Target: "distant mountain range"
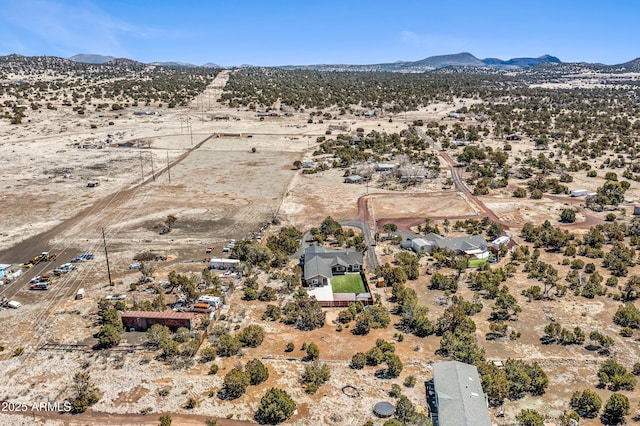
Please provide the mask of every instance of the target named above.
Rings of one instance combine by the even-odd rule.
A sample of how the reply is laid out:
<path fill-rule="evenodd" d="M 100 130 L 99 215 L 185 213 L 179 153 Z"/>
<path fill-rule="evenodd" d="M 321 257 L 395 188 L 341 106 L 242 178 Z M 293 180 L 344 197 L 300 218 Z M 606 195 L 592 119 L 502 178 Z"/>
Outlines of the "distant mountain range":
<path fill-rule="evenodd" d="M 552 67 L 557 70 L 572 71 L 591 69 L 595 71 L 616 73 L 633 72 L 640 72 L 640 58 L 622 64 L 612 65 L 581 63 L 563 63 L 559 58 L 549 55 L 544 55 L 536 58 L 530 57 L 522 57 L 505 60 L 494 58 L 479 59 L 470 53 L 464 52 L 455 54 L 432 56 L 416 61 L 400 61 L 392 63 L 384 63 L 364 65 L 346 64 L 287 65 L 273 68 L 330 71 L 368 71 L 391 72 L 424 72 L 433 70 L 448 69 L 463 71 L 467 68 L 491 70 L 525 70 L 535 66 Z M 78 54 L 68 59 L 80 63 L 96 64 L 139 63 L 133 60 L 94 54 Z M 198 67 L 198 65 L 181 62 L 153 62 L 146 65 L 177 67 Z M 214 63 L 206 63 L 201 67 L 223 68 Z M 249 67 L 252 65 L 242 65 L 239 67 Z"/>
<path fill-rule="evenodd" d="M 76 54 L 68 59 L 75 62 L 93 64 L 95 65 L 108 63 L 113 61 L 117 59 L 116 57 L 94 54 Z M 174 67 L 200 67 L 194 64 L 183 62 L 152 62 L 147 65 L 152 65 Z M 214 63 L 207 63 L 202 65 L 202 67 L 207 68 L 223 68 L 223 67 Z"/>
<path fill-rule="evenodd" d="M 370 71 L 417 72 L 452 66 L 486 67 L 508 69 L 525 68 L 546 62 L 561 63 L 559 59 L 549 55 L 545 55 L 538 58 L 515 58 L 507 60 L 492 58 L 481 60 L 469 53 L 465 52 L 456 54 L 433 56 L 414 62 L 401 61 L 393 63 L 387 63 L 368 65 L 340 65 L 330 64 L 308 65 L 294 65 L 284 66 L 280 68 L 292 69 L 339 70 L 347 69 L 353 71 L 363 70 Z M 76 62 L 94 64 L 102 64 L 110 62 L 116 59 L 116 57 L 93 54 L 78 54 L 68 59 Z M 182 62 L 152 62 L 147 65 L 179 67 L 197 67 L 198 65 Z M 201 66 L 215 68 L 220 66 L 213 63 L 207 63 Z"/>
<path fill-rule="evenodd" d="M 366 65 L 334 65 L 330 64 L 298 66 L 292 65 L 281 67 L 287 69 L 304 69 L 334 71 L 379 71 L 402 72 L 423 72 L 446 67 L 473 67 L 507 69 L 523 69 L 543 63 L 552 63 L 561 64 L 561 60 L 554 56 L 546 55 L 536 58 L 530 58 L 526 57 L 503 60 L 495 58 L 479 59 L 473 55 L 467 52 L 455 54 L 432 56 L 421 60 L 410 62 L 404 61 L 400 61 L 392 63 L 386 63 Z"/>

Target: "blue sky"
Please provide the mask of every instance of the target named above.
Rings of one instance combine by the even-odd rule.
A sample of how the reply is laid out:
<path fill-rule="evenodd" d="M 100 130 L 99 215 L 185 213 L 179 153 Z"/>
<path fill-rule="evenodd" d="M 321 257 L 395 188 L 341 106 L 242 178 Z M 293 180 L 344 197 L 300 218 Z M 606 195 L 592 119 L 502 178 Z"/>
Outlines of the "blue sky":
<path fill-rule="evenodd" d="M 633 0 L 553 0 L 490 0 L 486 1 L 460 0 L 450 2 L 445 0 L 325 0 L 202 0 L 198 1 L 132 0 L 3 0 L 0 4 L 0 54 L 47 55 L 67 58 L 79 53 L 91 53 L 130 58 L 143 62 L 178 61 L 200 65 L 209 62 L 227 66 L 244 64 L 263 65 L 338 63 L 361 64 L 416 60 L 435 55 L 468 52 L 480 58 L 554 55 L 566 62 L 586 61 L 613 64 L 625 62 L 640 56 L 640 2 Z"/>

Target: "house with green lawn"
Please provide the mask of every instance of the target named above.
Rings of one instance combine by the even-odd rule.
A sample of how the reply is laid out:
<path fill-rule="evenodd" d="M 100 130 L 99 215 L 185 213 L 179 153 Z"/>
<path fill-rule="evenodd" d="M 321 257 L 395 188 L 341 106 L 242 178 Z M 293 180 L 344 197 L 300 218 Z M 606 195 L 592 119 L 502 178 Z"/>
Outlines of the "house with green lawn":
<path fill-rule="evenodd" d="M 304 270 L 303 285 L 308 287 L 329 285 L 331 280 L 335 276 L 340 276 L 351 273 L 360 274 L 363 264 L 363 253 L 354 250 L 340 251 L 331 251 L 319 246 L 310 246 L 305 250 L 304 257 Z"/>
<path fill-rule="evenodd" d="M 328 250 L 319 246 L 310 246 L 305 251 L 303 258 L 304 265 L 303 267 L 304 273 L 302 281 L 303 286 L 307 288 L 308 293 L 321 303 L 323 307 L 343 307 L 354 301 L 362 301 L 366 306 L 373 303 L 363 271 L 363 253 L 351 250 L 341 251 Z"/>

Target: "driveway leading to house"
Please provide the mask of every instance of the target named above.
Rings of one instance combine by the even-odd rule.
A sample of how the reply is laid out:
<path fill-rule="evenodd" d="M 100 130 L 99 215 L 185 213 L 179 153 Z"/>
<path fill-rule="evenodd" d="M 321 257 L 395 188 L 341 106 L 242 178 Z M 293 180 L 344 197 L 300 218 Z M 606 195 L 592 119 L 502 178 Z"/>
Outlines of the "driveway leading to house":
<path fill-rule="evenodd" d="M 365 223 L 361 221 L 344 221 L 339 223 L 343 226 L 347 226 L 356 227 L 360 229 L 363 233 L 365 237 L 365 242 L 367 246 L 367 258 L 366 256 L 367 264 L 367 268 L 370 274 L 375 274 L 376 269 L 378 265 L 378 261 L 377 256 L 375 252 L 375 242 L 371 234 L 369 226 Z"/>

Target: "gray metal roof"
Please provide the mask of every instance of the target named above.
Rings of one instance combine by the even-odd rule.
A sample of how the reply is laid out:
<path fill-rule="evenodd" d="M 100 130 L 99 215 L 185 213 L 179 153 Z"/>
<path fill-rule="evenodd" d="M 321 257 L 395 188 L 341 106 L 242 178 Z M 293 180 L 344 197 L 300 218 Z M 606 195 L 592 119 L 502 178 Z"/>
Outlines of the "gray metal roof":
<path fill-rule="evenodd" d="M 491 421 L 488 413 L 486 397 L 483 391 L 476 366 L 455 361 L 433 363 L 433 370 L 434 386 L 438 402 L 438 414 L 439 426 L 491 426 Z"/>

